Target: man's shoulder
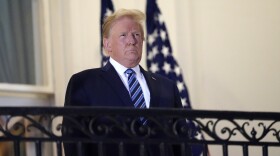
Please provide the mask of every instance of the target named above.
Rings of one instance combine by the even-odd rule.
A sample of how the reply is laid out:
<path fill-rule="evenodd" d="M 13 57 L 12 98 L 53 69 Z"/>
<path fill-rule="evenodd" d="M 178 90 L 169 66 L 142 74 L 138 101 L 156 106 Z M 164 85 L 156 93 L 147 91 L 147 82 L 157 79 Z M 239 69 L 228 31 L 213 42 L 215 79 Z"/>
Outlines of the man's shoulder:
<path fill-rule="evenodd" d="M 86 69 L 82 71 L 76 73 L 71 76 L 73 77 L 85 78 L 88 77 L 95 76 L 101 73 L 102 69 L 103 68 L 93 68 L 89 69 Z"/>
<path fill-rule="evenodd" d="M 101 68 L 89 68 L 91 69 L 86 69 L 76 73 L 77 74 L 86 74 L 99 72 L 103 69 Z"/>

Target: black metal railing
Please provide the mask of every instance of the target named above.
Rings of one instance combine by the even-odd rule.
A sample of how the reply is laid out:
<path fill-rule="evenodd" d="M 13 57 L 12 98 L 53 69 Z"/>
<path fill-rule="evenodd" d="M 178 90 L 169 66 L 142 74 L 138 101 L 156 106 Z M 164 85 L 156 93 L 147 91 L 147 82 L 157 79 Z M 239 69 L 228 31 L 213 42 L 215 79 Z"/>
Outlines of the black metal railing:
<path fill-rule="evenodd" d="M 241 146 L 241 152 L 243 156 L 247 156 L 251 153 L 249 148 L 252 146 L 261 148 L 260 152 L 262 156 L 275 155 L 269 150 L 280 147 L 280 113 L 264 112 L 211 111 L 178 109 L 148 109 L 108 108 L 70 107 L 66 108 L 60 107 L 0 107 L 0 113 L 1 124 L 0 131 L 0 147 L 9 144 L 12 148 L 12 155 L 18 156 L 22 155 L 24 148 L 29 147 L 22 143 L 28 143 L 35 149 L 33 154 L 37 156 L 46 155 L 63 155 L 63 146 L 71 148 L 70 152 L 74 152 L 72 148 L 77 148 L 77 155 L 86 155 L 85 147 L 95 145 L 98 155 L 110 155 L 110 152 L 120 156 L 129 155 L 132 150 L 137 147 L 136 151 L 141 155 L 156 155 L 152 153 L 158 152 L 158 156 L 167 156 L 171 153 L 179 153 L 180 156 L 191 155 L 200 150 L 203 156 L 207 156 L 211 151 L 208 147 L 213 145 L 217 145 L 221 147 L 219 155 L 224 156 L 228 156 L 230 146 Z M 141 124 L 139 118 L 144 118 L 148 120 L 147 124 Z M 48 146 L 49 150 L 44 152 L 47 142 L 56 146 Z M 113 146 L 115 151 L 107 148 Z"/>

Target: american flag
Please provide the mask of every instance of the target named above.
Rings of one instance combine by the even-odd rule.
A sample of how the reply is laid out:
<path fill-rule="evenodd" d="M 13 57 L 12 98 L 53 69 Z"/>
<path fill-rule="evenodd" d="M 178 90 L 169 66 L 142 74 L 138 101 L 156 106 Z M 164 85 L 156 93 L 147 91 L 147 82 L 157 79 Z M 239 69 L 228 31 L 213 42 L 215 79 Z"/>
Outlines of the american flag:
<path fill-rule="evenodd" d="M 172 50 L 169 39 L 168 34 L 165 23 L 164 23 L 162 15 L 155 1 L 156 0 L 147 0 L 147 7 L 146 11 L 147 19 L 146 23 L 147 29 L 147 42 L 146 40 L 147 46 L 147 66 L 149 71 L 168 77 L 170 79 L 175 81 L 179 90 L 183 106 L 187 108 L 191 108 L 191 106 L 187 88 L 184 82 L 181 69 L 172 54 Z"/>
<path fill-rule="evenodd" d="M 184 82 L 181 69 L 172 54 L 172 50 L 167 31 L 166 26 L 164 22 L 163 17 L 157 5 L 156 0 L 147 0 L 146 16 L 147 18 L 146 22 L 147 30 L 147 39 L 146 43 L 147 53 L 147 66 L 149 71 L 165 76 L 172 80 L 176 82 L 178 89 L 180 93 L 182 103 L 185 108 L 191 108 L 191 105 L 189 97 L 187 88 Z M 197 139 L 204 139 L 198 128 L 192 121 L 187 120 L 189 127 L 193 129 L 192 137 L 194 137 Z M 192 150 L 193 156 L 198 156 L 202 154 L 203 150 L 202 146 L 193 145 Z"/>
<path fill-rule="evenodd" d="M 113 4 L 111 0 L 101 0 L 101 12 L 100 25 L 103 26 L 102 25 L 104 21 L 104 18 L 110 15 L 114 12 L 114 8 Z M 101 30 L 101 55 L 102 59 L 101 62 L 101 66 L 103 66 L 108 62 L 109 58 L 109 57 L 105 55 L 103 47 L 102 38 L 103 34 L 102 33 L 102 27 L 101 27 L 100 26 Z"/>

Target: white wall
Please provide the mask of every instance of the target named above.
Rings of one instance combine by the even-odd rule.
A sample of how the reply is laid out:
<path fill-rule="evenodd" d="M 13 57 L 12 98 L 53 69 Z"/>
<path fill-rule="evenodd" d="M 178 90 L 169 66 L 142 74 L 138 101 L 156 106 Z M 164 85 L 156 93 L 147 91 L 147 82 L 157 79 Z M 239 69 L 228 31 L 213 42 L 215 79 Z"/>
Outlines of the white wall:
<path fill-rule="evenodd" d="M 185 72 L 188 76 L 192 99 L 196 108 L 203 109 L 215 109 L 222 110 L 226 109 L 233 110 L 274 111 L 280 111 L 279 99 L 280 87 L 280 1 L 276 0 L 249 0 L 245 1 L 241 0 L 233 0 L 229 1 L 217 0 L 205 1 L 207 0 L 192 0 L 187 3 L 189 10 L 189 19 L 185 20 L 189 28 L 188 32 L 191 32 L 189 37 L 181 40 L 189 40 L 191 57 L 179 52 L 180 58 L 192 59 L 191 66 L 192 68 Z M 189 66 L 188 62 L 186 63 L 181 59 L 184 67 Z M 185 46 L 179 46 L 180 49 Z M 182 13 L 184 8 L 181 7 Z"/>

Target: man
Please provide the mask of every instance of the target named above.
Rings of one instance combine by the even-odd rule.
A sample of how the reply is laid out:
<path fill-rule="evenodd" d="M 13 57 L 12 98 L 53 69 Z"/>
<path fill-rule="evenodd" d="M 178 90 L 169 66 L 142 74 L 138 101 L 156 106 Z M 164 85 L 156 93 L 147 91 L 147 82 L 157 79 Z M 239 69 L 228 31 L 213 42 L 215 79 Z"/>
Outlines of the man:
<path fill-rule="evenodd" d="M 105 107 L 110 106 L 119 107 L 154 108 L 158 107 L 171 108 L 181 108 L 182 106 L 178 90 L 174 82 L 162 76 L 145 71 L 139 64 L 142 54 L 142 49 L 144 38 L 144 32 L 142 24 L 146 16 L 141 12 L 137 10 L 131 10 L 121 9 L 105 19 L 102 29 L 103 29 L 103 45 L 105 50 L 110 57 L 109 62 L 104 67 L 100 68 L 86 70 L 73 75 L 70 80 L 67 89 L 65 100 L 65 106 L 101 106 Z M 95 155 L 96 147 L 88 145 L 83 150 L 85 155 Z M 76 149 L 72 146 L 65 144 L 65 150 L 66 156 L 75 155 Z M 126 148 L 126 155 L 139 155 L 137 149 L 131 146 L 132 147 Z M 117 149 L 111 148 L 105 152 L 109 155 L 117 155 Z M 149 120 L 141 119 L 141 124 L 148 124 Z M 154 151 L 148 151 L 149 155 L 156 155 Z M 68 125 L 65 121 L 63 125 Z"/>

